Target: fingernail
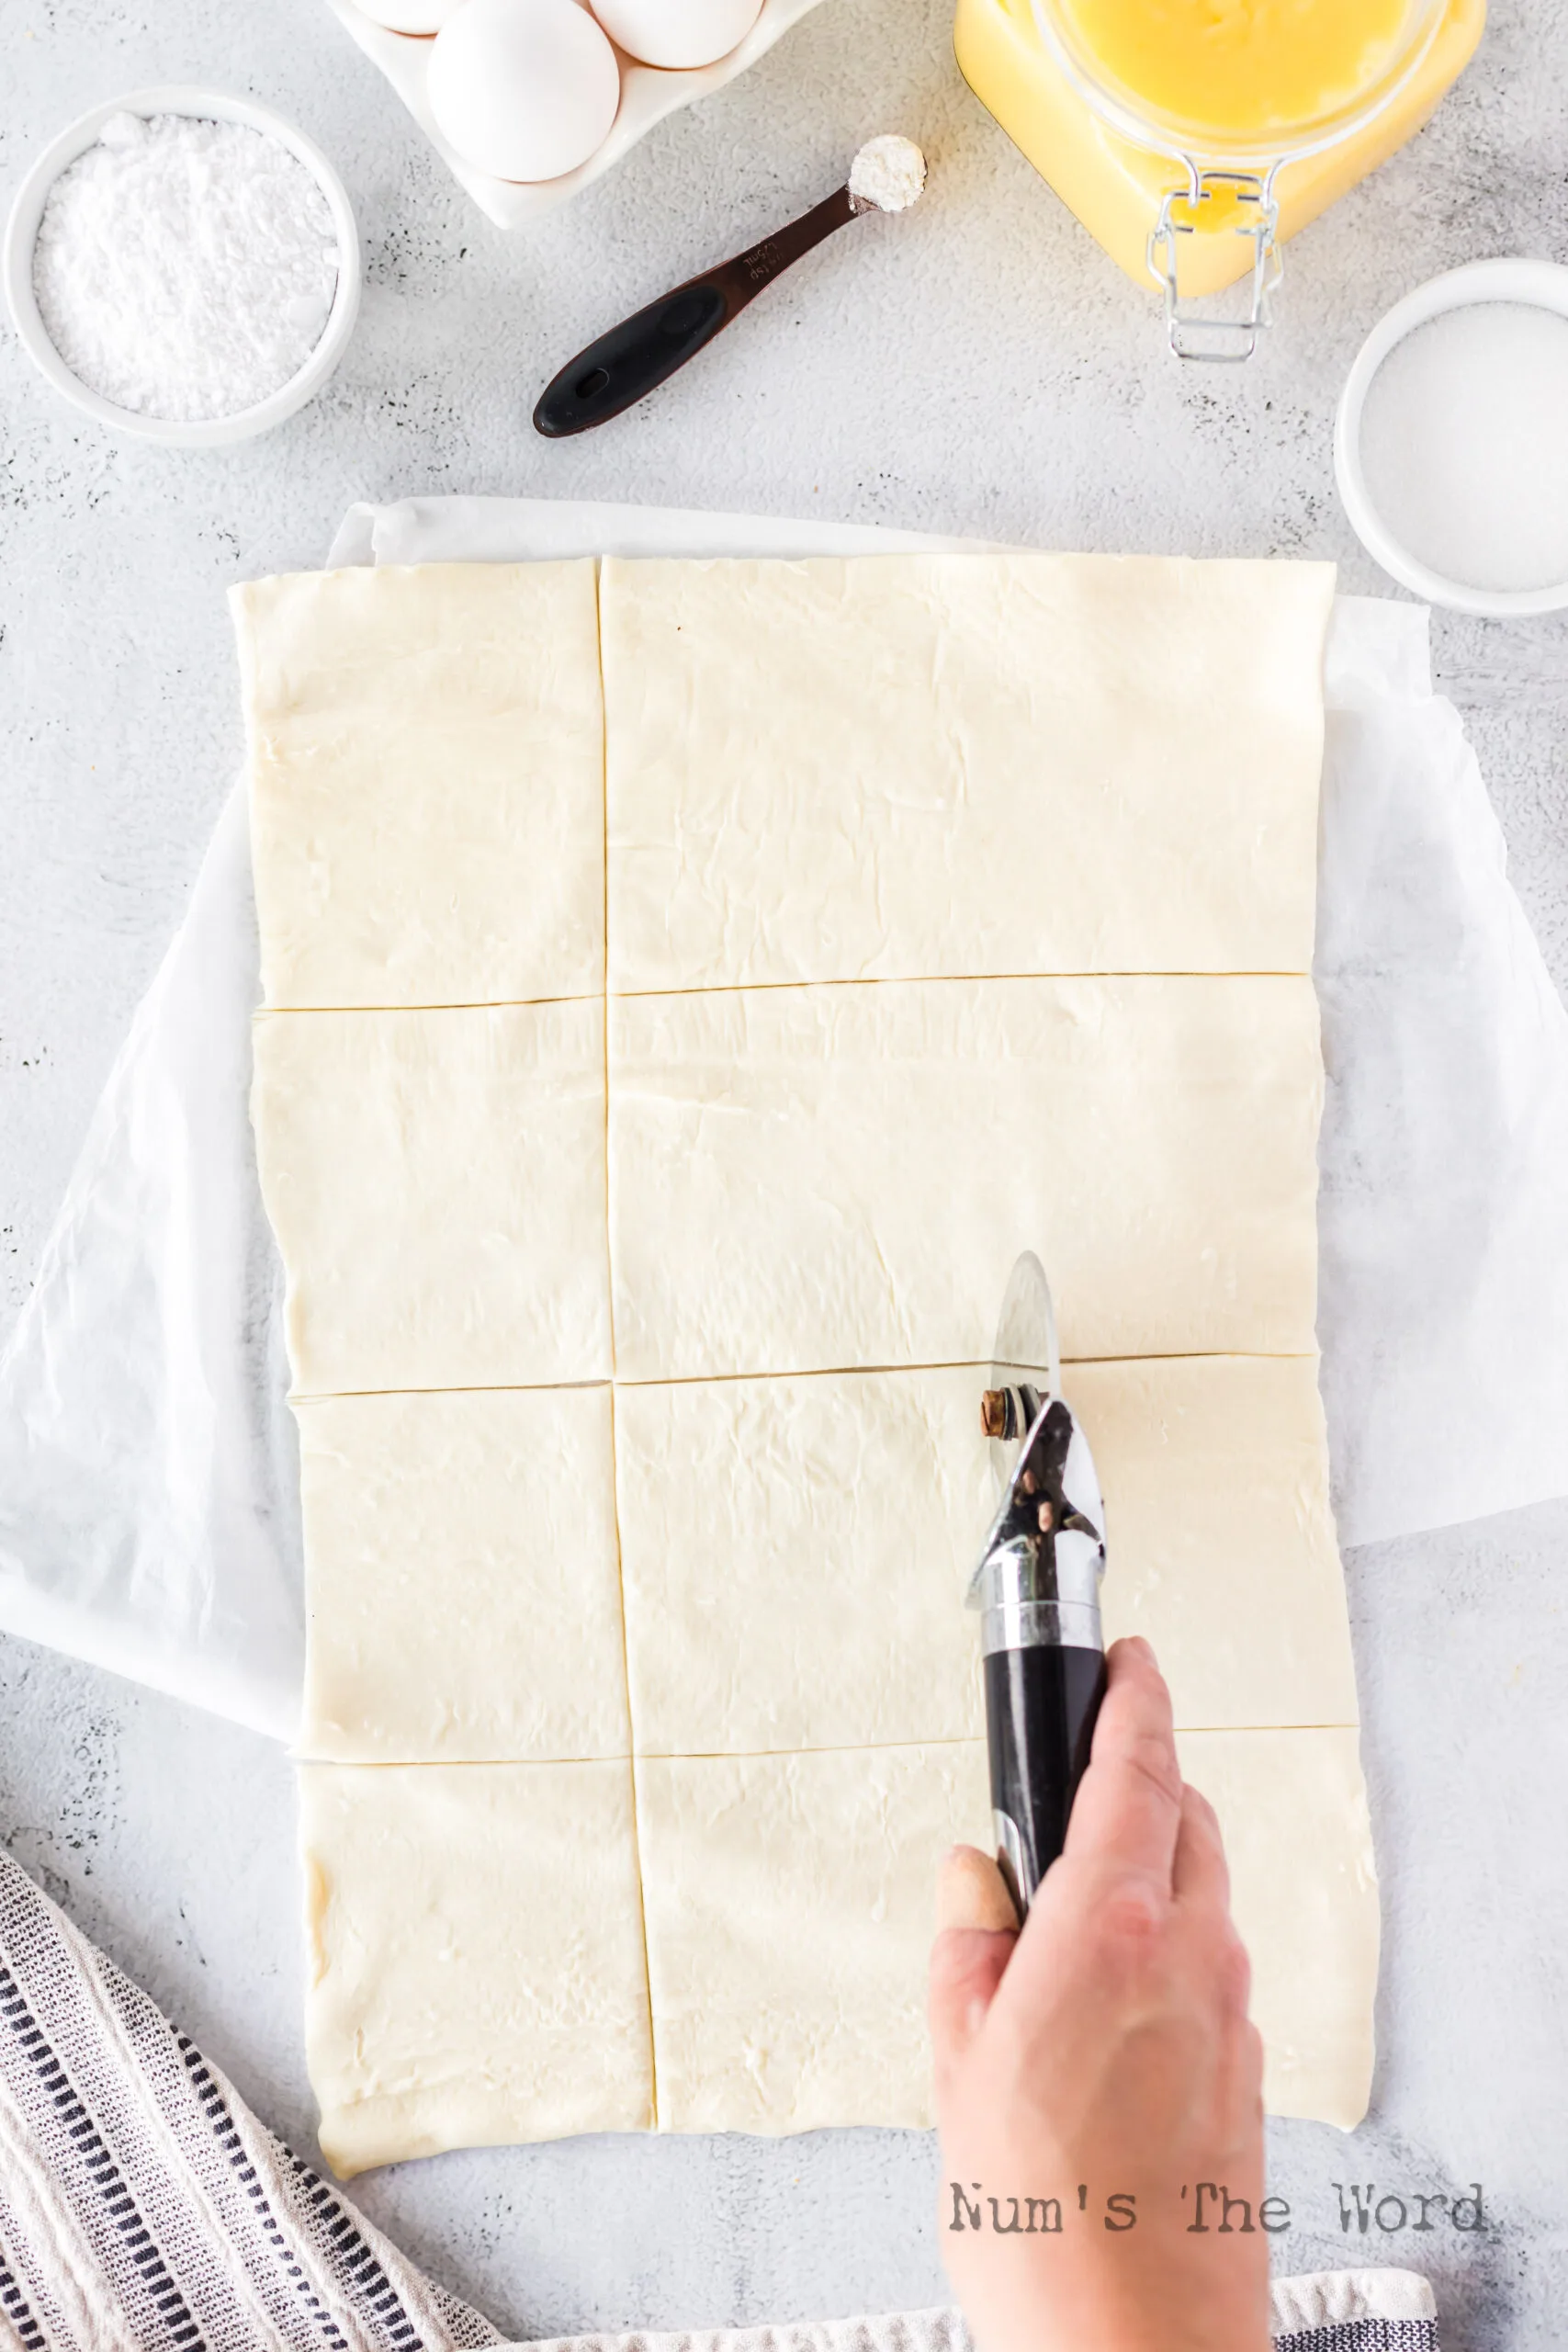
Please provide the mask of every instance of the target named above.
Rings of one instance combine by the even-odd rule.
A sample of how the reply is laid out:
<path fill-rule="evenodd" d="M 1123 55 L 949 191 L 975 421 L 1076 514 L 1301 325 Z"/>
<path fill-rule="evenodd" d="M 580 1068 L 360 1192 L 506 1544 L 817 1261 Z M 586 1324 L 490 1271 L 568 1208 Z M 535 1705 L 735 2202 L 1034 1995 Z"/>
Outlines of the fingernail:
<path fill-rule="evenodd" d="M 961 1844 L 952 1849 L 939 1876 L 936 1893 L 937 1931 L 952 1930 L 1016 1931 L 1017 1917 L 995 1861 L 975 1848 Z"/>

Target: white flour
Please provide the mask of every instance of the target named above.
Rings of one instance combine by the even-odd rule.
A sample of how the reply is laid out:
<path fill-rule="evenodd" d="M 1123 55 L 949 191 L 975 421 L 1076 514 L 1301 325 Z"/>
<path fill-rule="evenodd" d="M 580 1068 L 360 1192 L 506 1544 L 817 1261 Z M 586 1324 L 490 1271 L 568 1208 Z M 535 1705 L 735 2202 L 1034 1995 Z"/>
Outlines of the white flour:
<path fill-rule="evenodd" d="M 230 417 L 266 398 L 295 375 L 322 334 L 335 292 L 339 253 L 330 208 L 311 172 L 277 141 L 241 124 L 174 115 L 142 118 L 122 113 L 106 122 L 98 141 L 62 174 L 48 196 L 35 248 L 33 284 L 44 325 L 58 352 L 84 385 L 123 408 L 151 417 L 185 422 Z"/>
<path fill-rule="evenodd" d="M 908 209 L 922 193 L 928 173 L 924 154 L 914 142 L 898 134 L 881 134 L 865 142 L 854 157 L 848 184 L 852 197 L 858 205 L 892 212 Z"/>

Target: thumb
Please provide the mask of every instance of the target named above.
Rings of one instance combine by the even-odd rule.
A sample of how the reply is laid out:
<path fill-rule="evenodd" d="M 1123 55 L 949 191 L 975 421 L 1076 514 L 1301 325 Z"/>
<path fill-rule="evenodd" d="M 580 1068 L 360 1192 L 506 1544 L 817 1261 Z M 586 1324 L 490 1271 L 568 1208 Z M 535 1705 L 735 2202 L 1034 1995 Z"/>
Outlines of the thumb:
<path fill-rule="evenodd" d="M 934 2062 L 940 2076 L 960 2059 L 985 2018 L 1017 1941 L 1018 1923 L 1015 1908 L 995 1862 L 972 1847 L 957 1846 L 943 1860 L 937 1892 L 938 1931 L 931 1952 L 929 2007 Z"/>

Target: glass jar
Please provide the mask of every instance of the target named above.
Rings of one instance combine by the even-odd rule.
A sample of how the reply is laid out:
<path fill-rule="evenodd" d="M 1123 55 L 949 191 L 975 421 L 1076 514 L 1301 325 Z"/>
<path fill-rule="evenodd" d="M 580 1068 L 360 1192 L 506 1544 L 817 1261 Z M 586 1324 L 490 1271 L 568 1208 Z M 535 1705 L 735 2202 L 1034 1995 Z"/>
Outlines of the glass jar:
<path fill-rule="evenodd" d="M 1181 7 L 1168 0 L 958 0 L 953 38 L 959 64 L 972 88 L 1069 208 L 1130 277 L 1163 289 L 1170 346 L 1183 359 L 1241 360 L 1252 354 L 1280 269 L 1279 246 L 1415 135 L 1473 54 L 1483 27 L 1485 0 L 1404 0 L 1348 82 L 1303 73 L 1301 29 L 1311 25 L 1308 0 L 1270 37 L 1265 0 L 1232 0 L 1235 22 L 1250 34 L 1227 77 L 1205 71 L 1203 59 L 1137 36 L 1141 14 L 1162 39 L 1180 24 Z M 1237 317 L 1214 317 L 1201 305 L 1243 278 L 1247 294 Z"/>

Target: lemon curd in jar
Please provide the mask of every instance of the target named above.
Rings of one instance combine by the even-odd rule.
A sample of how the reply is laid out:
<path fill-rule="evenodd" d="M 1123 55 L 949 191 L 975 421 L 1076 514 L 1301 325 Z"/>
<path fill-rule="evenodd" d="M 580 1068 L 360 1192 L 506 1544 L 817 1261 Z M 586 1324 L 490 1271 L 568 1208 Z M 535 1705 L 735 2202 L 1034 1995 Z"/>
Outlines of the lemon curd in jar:
<path fill-rule="evenodd" d="M 1246 139 L 1285 132 L 1350 105 L 1393 64 L 1407 18 L 1407 0 L 1063 0 L 1063 15 L 1090 57 L 1129 95 L 1167 117 Z"/>
<path fill-rule="evenodd" d="M 1072 66 L 1052 49 L 1031 0 L 957 0 L 954 39 L 959 64 L 972 88 L 1051 186 L 1112 257 L 1143 286 L 1151 284 L 1148 242 L 1168 195 L 1185 179 L 1184 157 L 1201 166 L 1242 160 L 1261 174 L 1277 165 L 1278 236 L 1293 234 L 1415 135 L 1468 62 L 1483 29 L 1484 0 L 1039 0 L 1039 15 L 1055 22 Z M 1200 296 L 1230 284 L 1252 267 L 1254 248 L 1247 237 L 1224 233 L 1226 206 L 1212 208 L 1214 232 L 1190 239 L 1182 256 L 1183 284 Z M 1336 136 L 1334 118 L 1351 118 Z"/>

